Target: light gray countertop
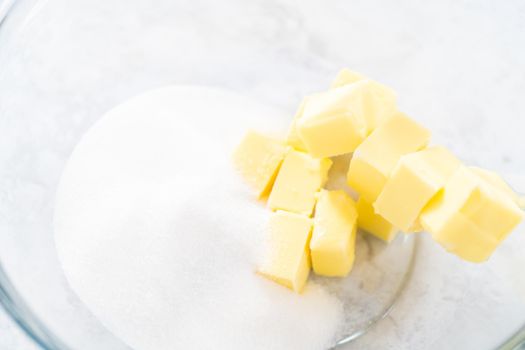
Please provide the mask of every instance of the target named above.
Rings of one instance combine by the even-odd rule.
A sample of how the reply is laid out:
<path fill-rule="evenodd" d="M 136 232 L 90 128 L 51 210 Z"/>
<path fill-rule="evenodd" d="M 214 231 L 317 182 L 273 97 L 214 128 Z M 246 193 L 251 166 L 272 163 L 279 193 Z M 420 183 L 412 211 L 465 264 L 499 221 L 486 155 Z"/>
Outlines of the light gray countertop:
<path fill-rule="evenodd" d="M 434 131 L 433 142 L 447 146 L 466 162 L 498 171 L 505 175 L 518 190 L 525 192 L 525 158 L 523 151 L 525 120 L 525 2 L 519 0 L 499 1 L 460 1 L 450 0 L 429 2 L 403 1 L 249 1 L 232 0 L 225 4 L 209 0 L 187 5 L 187 11 L 178 18 L 184 34 L 174 39 L 188 55 L 175 58 L 167 54 L 180 68 L 173 68 L 183 83 L 190 76 L 185 73 L 189 68 L 200 80 L 242 91 L 292 112 L 302 96 L 324 88 L 338 69 L 347 66 L 392 86 L 399 93 L 401 109 Z M 490 349 L 498 345 L 525 323 L 525 253 L 525 228 L 523 224 L 501 247 L 488 263 L 478 265 L 466 264 L 447 254 L 425 235 L 420 240 L 415 271 L 407 289 L 391 314 L 364 337 L 347 349 L 447 349 L 452 345 L 459 349 Z M 36 348 L 0 309 L 0 350 L 30 350 Z M 205 31 L 211 52 L 218 47 L 230 47 L 230 56 L 214 57 L 214 66 L 224 66 L 224 71 L 207 71 L 207 57 L 192 44 L 193 37 L 202 41 L 201 32 L 188 30 L 190 23 L 196 23 Z M 237 18 L 232 25 L 222 23 L 230 16 Z M 227 72 L 234 65 L 236 80 Z M 129 60 L 138 59 L 131 51 Z M 95 9 L 85 16 L 96 16 Z"/>

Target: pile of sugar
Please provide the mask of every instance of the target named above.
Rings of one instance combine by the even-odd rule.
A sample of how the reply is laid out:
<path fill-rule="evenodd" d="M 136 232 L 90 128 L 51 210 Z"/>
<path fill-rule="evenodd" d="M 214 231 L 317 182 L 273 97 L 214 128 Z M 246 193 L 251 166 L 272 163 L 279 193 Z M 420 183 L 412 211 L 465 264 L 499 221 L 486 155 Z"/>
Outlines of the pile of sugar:
<path fill-rule="evenodd" d="M 323 349 L 332 344 L 343 319 L 343 309 L 339 300 L 313 282 L 301 297 L 256 275 L 254 269 L 261 249 L 268 213 L 261 203 L 257 203 L 231 169 L 230 153 L 248 127 L 264 129 L 266 124 L 277 124 L 288 119 L 278 117 L 279 113 L 244 97 L 213 89 L 190 87 L 167 87 L 136 97 L 110 111 L 84 137 L 75 150 L 64 172 L 58 192 L 55 213 L 55 238 L 57 251 L 66 276 L 72 288 L 98 319 L 119 338 L 136 350 L 189 349 Z"/>

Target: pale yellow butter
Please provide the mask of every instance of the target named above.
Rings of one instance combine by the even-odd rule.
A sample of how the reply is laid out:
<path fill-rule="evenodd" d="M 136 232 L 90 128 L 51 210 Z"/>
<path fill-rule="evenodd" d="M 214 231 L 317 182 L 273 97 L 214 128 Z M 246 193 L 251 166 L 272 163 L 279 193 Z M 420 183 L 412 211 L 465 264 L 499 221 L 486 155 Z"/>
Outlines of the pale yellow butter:
<path fill-rule="evenodd" d="M 269 207 L 273 210 L 284 210 L 308 216 L 311 216 L 316 200 L 316 193 L 326 183 L 328 172 L 332 164 L 331 160 L 327 158 L 320 159 L 314 158 L 305 153 L 292 150 L 286 155 L 276 179 L 268 200 Z"/>
<path fill-rule="evenodd" d="M 449 178 L 461 164 L 459 160 L 446 149 L 442 147 L 436 146 L 402 156 L 376 201 L 373 205 L 376 213 L 380 215 L 404 232 L 411 232 L 417 223 L 417 218 L 427 203 L 442 189 Z"/>
<path fill-rule="evenodd" d="M 235 166 L 245 180 L 256 192 L 259 198 L 266 196 L 269 192 L 273 184 L 279 168 L 289 148 L 283 141 L 263 135 L 254 131 L 250 131 L 246 135 L 234 153 L 233 157 Z"/>
<path fill-rule="evenodd" d="M 380 125 L 397 113 L 397 97 L 393 91 L 385 86 L 370 80 L 368 80 L 362 83 L 365 84 L 366 93 L 364 95 L 364 114 L 367 127 L 367 135 L 372 132 Z"/>
<path fill-rule="evenodd" d="M 357 212 L 355 202 L 343 191 L 333 191 L 321 190 L 318 195 L 317 205 L 315 210 L 314 225 L 310 247 L 313 270 L 316 274 L 326 276 L 346 276 L 352 268 L 355 255 L 355 246 L 357 222 Z"/>
<path fill-rule="evenodd" d="M 297 292 L 302 292 L 307 281 L 311 266 L 309 249 L 308 245 L 311 237 L 312 221 L 311 219 L 301 215 L 282 211 L 278 211 L 272 214 L 269 224 L 269 233 L 267 245 L 267 254 L 258 269 L 258 273 L 272 280 Z"/>
<path fill-rule="evenodd" d="M 471 166 L 470 169 L 483 179 L 491 184 L 498 189 L 502 191 L 507 195 L 510 196 L 521 209 L 525 209 L 525 198 L 517 194 L 509 185 L 505 180 L 496 173 L 488 170 L 477 167 Z"/>
<path fill-rule="evenodd" d="M 456 255 L 464 260 L 476 263 L 486 261 L 492 254 L 499 244 L 498 240 L 482 231 L 473 221 L 457 212 L 451 216 L 442 225 L 438 233 L 432 236 L 439 243 L 448 251 Z"/>
<path fill-rule="evenodd" d="M 361 80 L 365 80 L 366 78 L 365 76 L 357 72 L 352 71 L 347 68 L 345 68 L 338 72 L 338 73 L 331 85 L 331 88 L 335 88 L 354 83 Z"/>
<path fill-rule="evenodd" d="M 363 113 L 365 121 L 367 135 L 371 133 L 377 127 L 397 112 L 397 97 L 394 91 L 386 86 L 367 78 L 361 74 L 345 68 L 339 72 L 331 86 L 333 88 L 344 86 L 350 84 L 359 83 L 363 92 Z"/>
<path fill-rule="evenodd" d="M 389 176 L 399 160 L 403 155 L 420 150 L 426 146 L 430 139 L 430 132 L 403 114 L 399 113 L 389 119 L 375 130 L 356 150 L 351 161 L 347 175 L 348 185 L 358 192 L 367 202 L 374 203 L 381 192 Z"/>
<path fill-rule="evenodd" d="M 302 115 L 296 122 L 298 133 L 308 153 L 317 158 L 330 157 L 352 152 L 363 140 L 366 135 L 366 127 L 363 112 L 363 90 L 357 86 L 348 85 L 311 96 L 305 103 Z"/>
<path fill-rule="evenodd" d="M 287 144 L 297 150 L 305 152 L 306 148 L 304 144 L 299 135 L 297 128 L 297 124 L 298 120 L 302 117 L 304 110 L 305 105 L 310 96 L 306 96 L 301 102 L 297 110 L 289 129 L 287 137 Z M 315 95 L 310 95 L 313 96 Z"/>
<path fill-rule="evenodd" d="M 297 129 L 297 121 L 302 115 L 307 97 L 300 104 L 291 124 L 288 132 L 287 139 L 287 144 L 297 150 L 302 151 L 306 151 L 304 144 L 300 138 Z"/>
<path fill-rule="evenodd" d="M 468 261 L 479 262 L 486 260 L 492 253 L 496 247 L 519 223 L 523 217 L 523 213 L 510 197 L 481 178 L 468 168 L 461 166 L 451 177 L 445 186 L 443 192 L 430 201 L 420 216 L 420 222 L 427 231 L 431 233 L 434 239 L 449 251 Z"/>
<path fill-rule="evenodd" d="M 395 227 L 389 222 L 385 219 L 379 215 L 375 213 L 373 206 L 364 199 L 365 198 L 360 197 L 358 201 L 356 206 L 358 214 L 357 224 L 359 228 L 387 242 L 392 241 L 395 237 L 399 230 Z"/>

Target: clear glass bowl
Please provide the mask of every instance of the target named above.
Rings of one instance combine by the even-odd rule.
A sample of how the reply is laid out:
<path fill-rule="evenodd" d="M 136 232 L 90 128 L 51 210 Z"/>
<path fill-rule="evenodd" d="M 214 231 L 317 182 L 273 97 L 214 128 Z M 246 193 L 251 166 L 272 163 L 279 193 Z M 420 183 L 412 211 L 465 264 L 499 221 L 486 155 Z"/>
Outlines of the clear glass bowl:
<path fill-rule="evenodd" d="M 63 166 L 79 138 L 108 109 L 127 98 L 152 88 L 170 84 L 195 84 L 225 88 L 247 94 L 292 113 L 302 96 L 328 85 L 327 78 L 346 65 L 382 76 L 404 94 L 410 97 L 410 83 L 424 71 L 424 67 L 405 67 L 403 59 L 413 54 L 403 35 L 413 32 L 398 28 L 399 37 L 387 32 L 382 40 L 375 38 L 373 26 L 363 28 L 363 38 L 375 39 L 384 46 L 375 49 L 356 35 L 348 41 L 367 54 L 358 55 L 339 46 L 346 41 L 345 34 L 360 26 L 359 16 L 347 14 L 354 22 L 346 22 L 337 12 L 348 13 L 345 2 L 314 17 L 315 3 L 237 3 L 232 0 L 213 6 L 211 1 L 128 1 L 120 0 L 68 1 L 0 0 L 0 301 L 8 313 L 42 349 L 125 349 L 129 348 L 106 330 L 71 291 L 62 273 L 54 248 L 52 224 L 53 200 Z M 386 316 L 405 289 L 413 268 L 419 239 L 412 236 L 401 236 L 389 246 L 365 236 L 360 236 L 354 281 L 345 290 L 339 285 L 331 286 L 345 301 L 350 327 L 341 337 L 341 344 L 353 341 Z M 482 148 L 477 150 L 504 171 L 510 170 L 504 161 L 499 163 L 494 154 L 507 152 L 506 144 L 498 143 L 491 146 L 491 154 Z M 365 4 L 355 4 L 355 8 L 370 16 L 388 17 L 389 11 L 384 12 Z M 502 349 L 511 349 L 523 342 L 524 334 L 518 332 L 512 338 L 501 339 Z M 422 118 L 430 127 L 441 128 L 436 118 L 422 112 Z M 424 111 L 424 106 L 402 102 L 413 113 Z M 438 140 L 454 148 L 453 139 L 438 135 Z M 514 321 L 508 327 L 508 334 L 514 333 L 521 326 Z M 451 119 L 451 127 L 442 129 L 442 135 L 459 126 Z M 372 263 L 381 277 L 375 279 L 369 269 Z M 508 143 L 517 144 L 518 138 L 510 131 Z M 411 18 L 417 11 L 412 8 L 400 18 Z M 478 161 L 473 155 L 456 149 L 465 158 Z M 503 115 L 499 120 L 510 121 L 512 117 Z M 397 66 L 404 74 L 392 70 Z M 472 142 L 467 137 L 464 146 Z"/>

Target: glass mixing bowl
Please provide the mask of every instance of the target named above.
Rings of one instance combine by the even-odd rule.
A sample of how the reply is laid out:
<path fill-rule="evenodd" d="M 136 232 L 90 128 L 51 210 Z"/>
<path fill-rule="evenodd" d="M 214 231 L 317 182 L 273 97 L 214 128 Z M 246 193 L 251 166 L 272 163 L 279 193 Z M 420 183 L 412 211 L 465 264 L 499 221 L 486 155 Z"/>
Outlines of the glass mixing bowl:
<path fill-rule="evenodd" d="M 52 224 L 54 195 L 64 164 L 81 136 L 102 114 L 119 102 L 151 88 L 171 84 L 194 84 L 224 88 L 243 93 L 287 111 L 292 115 L 302 96 L 323 88 L 339 68 L 346 66 L 382 77 L 404 96 L 410 96 L 423 87 L 427 94 L 418 91 L 419 102 L 400 101 L 407 111 L 420 114 L 422 121 L 438 130 L 438 140 L 454 149 L 464 158 L 485 165 L 480 159 L 489 159 L 489 164 L 510 173 L 524 164 L 499 154 L 508 154 L 509 144 L 519 144 L 520 136 L 514 128 L 507 133 L 507 141 L 478 146 L 467 136 L 458 142 L 479 153 L 472 154 L 457 146 L 458 140 L 446 137 L 459 127 L 477 129 L 475 118 L 477 110 L 460 120 L 450 117 L 436 118 L 436 114 L 450 112 L 439 106 L 431 106 L 435 113 L 424 113 L 432 96 L 447 85 L 439 85 L 455 75 L 455 70 L 436 78 L 436 85 L 429 84 L 424 59 L 447 63 L 447 56 L 435 57 L 432 47 L 424 50 L 425 27 L 420 34 L 399 23 L 415 26 L 414 15 L 426 16 L 416 8 L 407 8 L 405 14 L 386 2 L 374 5 L 363 2 L 350 6 L 341 1 L 327 8 L 310 1 L 295 4 L 291 1 L 247 2 L 225 1 L 219 6 L 210 1 L 45 0 L 0 1 L 0 301 L 9 315 L 43 349 L 128 349 L 125 345 L 104 328 L 68 287 L 55 253 Z M 376 240 L 360 235 L 359 245 L 375 253 L 357 256 L 354 289 L 342 295 L 352 325 L 341 338 L 342 348 L 359 337 L 387 315 L 409 282 L 416 257 L 424 260 L 425 250 L 418 254 L 419 239 L 414 236 L 401 236 L 388 247 Z M 517 348 L 525 337 L 518 330 L 525 319 L 511 315 L 502 349 Z M 382 277 L 374 281 L 376 286 L 364 293 L 362 289 L 372 278 L 369 268 L 373 264 Z M 363 22 L 361 14 L 387 21 L 383 30 Z M 502 114 L 497 123 L 509 124 L 514 116 Z M 485 121 L 484 129 L 493 130 L 493 121 Z M 413 55 L 422 55 L 421 59 L 408 64 Z M 459 82 L 457 89 L 469 90 Z M 454 105 L 453 97 L 444 103 Z M 352 35 L 360 27 L 361 35 Z M 334 285 L 335 293 L 343 293 Z M 444 68 L 437 62 L 435 69 Z"/>

